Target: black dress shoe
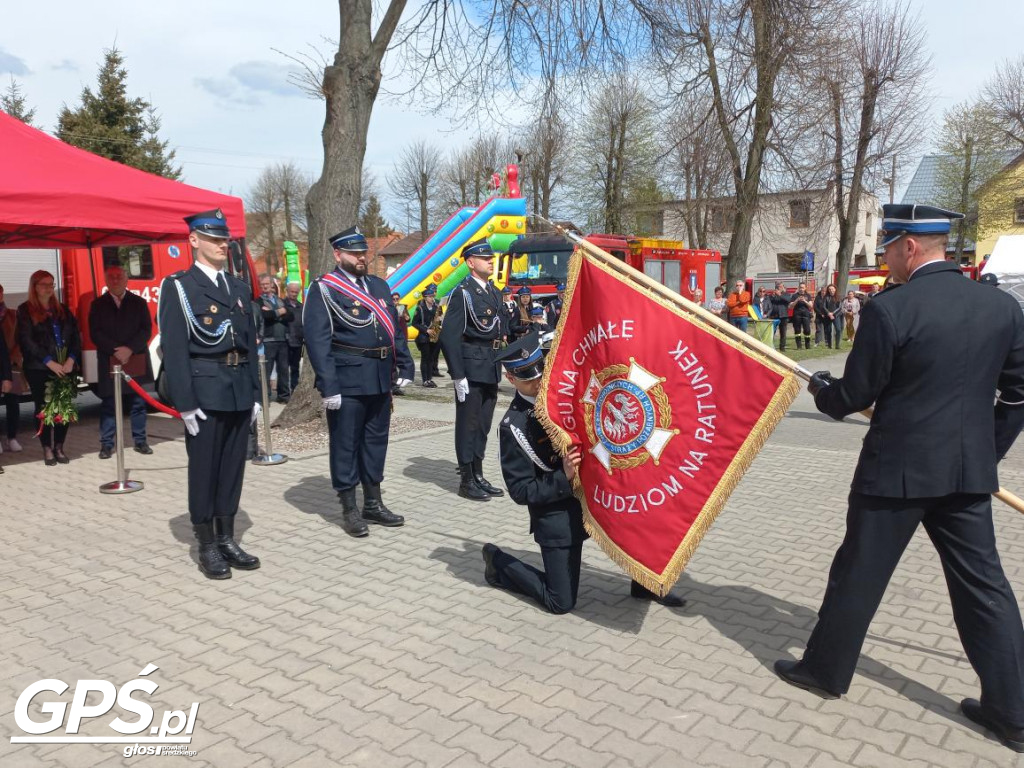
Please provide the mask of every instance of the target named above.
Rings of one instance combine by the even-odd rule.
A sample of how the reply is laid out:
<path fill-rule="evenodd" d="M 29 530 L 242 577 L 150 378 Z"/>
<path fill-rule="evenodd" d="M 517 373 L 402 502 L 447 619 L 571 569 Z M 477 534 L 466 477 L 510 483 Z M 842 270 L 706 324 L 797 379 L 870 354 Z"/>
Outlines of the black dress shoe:
<path fill-rule="evenodd" d="M 57 460 L 52 453 L 45 449 L 44 450 L 44 464 L 47 466 L 56 466 Z M 50 455 L 47 456 L 48 451 Z"/>
<path fill-rule="evenodd" d="M 969 698 L 961 701 L 961 710 L 965 716 L 977 724 L 992 732 L 1005 746 L 1018 753 L 1024 753 L 1024 729 L 1012 727 L 999 721 L 995 716 L 983 711 L 980 701 Z"/>
<path fill-rule="evenodd" d="M 68 464 L 70 461 L 69 457 L 66 455 L 62 449 L 59 448 L 54 450 L 54 458 L 57 463 L 64 464 Z"/>
<path fill-rule="evenodd" d="M 813 693 L 824 699 L 838 699 L 841 695 L 824 688 L 805 668 L 802 661 L 788 660 L 777 660 L 773 666 L 775 673 L 784 681 L 796 687 Z"/>
<path fill-rule="evenodd" d="M 111 458 L 113 449 L 111 446 L 101 446 L 101 448 L 98 455 L 99 459 L 106 460 Z"/>
<path fill-rule="evenodd" d="M 500 551 L 496 546 L 491 543 L 485 543 L 482 548 L 482 555 L 485 566 L 485 572 L 484 574 L 486 582 L 491 586 L 500 588 L 502 586 L 496 568 L 493 563 L 493 559 L 496 553 Z"/>
<path fill-rule="evenodd" d="M 140 442 L 135 444 L 134 448 L 135 452 L 145 455 L 149 455 L 153 454 L 152 448 L 145 442 Z"/>
<path fill-rule="evenodd" d="M 686 600 L 670 592 L 664 596 L 660 596 L 644 587 L 635 580 L 631 582 L 631 597 L 636 599 L 649 600 L 668 607 L 682 607 L 686 605 Z"/>

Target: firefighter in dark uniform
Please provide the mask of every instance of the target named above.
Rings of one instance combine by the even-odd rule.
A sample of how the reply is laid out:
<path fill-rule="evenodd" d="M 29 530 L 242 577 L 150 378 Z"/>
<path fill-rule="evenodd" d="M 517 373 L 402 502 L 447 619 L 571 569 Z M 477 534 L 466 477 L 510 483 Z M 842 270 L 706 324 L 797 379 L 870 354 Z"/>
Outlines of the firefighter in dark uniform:
<path fill-rule="evenodd" d="M 545 309 L 546 322 L 552 331 L 557 327 L 558 321 L 561 315 L 564 304 L 564 296 L 566 288 L 565 283 L 558 283 L 556 287 L 556 297 L 549 302 Z"/>
<path fill-rule="evenodd" d="M 471 273 L 451 293 L 440 336 L 441 346 L 456 393 L 455 447 L 461 478 L 458 494 L 465 498 L 481 501 L 489 500 L 491 496 L 502 496 L 504 492 L 485 479 L 482 473 L 482 466 L 496 402 L 500 377 L 500 365 L 493 359 L 503 346 L 507 331 L 506 316 L 500 293 L 489 280 L 494 270 L 494 253 L 486 240 L 481 239 L 467 245 L 461 253 Z"/>
<path fill-rule="evenodd" d="M 940 557 L 952 603 L 954 619 L 968 659 L 981 680 L 981 700 L 965 699 L 960 707 L 967 717 L 993 731 L 1008 747 L 1024 752 L 1024 629 L 1016 600 L 1004 574 L 996 548 L 990 495 L 998 489 L 997 463 L 1013 444 L 1024 422 L 1024 316 L 1012 296 L 964 278 L 956 264 L 943 259 L 951 220 L 963 216 L 929 206 L 888 204 L 883 207 L 883 248 L 893 279 L 902 284 L 884 291 L 864 306 L 854 343 L 841 380 L 819 371 L 808 385 L 819 410 L 837 420 L 874 405 L 874 412 L 852 481 L 845 538 L 833 561 L 818 620 L 801 661 L 776 661 L 775 670 L 785 681 L 830 699 L 848 691 L 866 633 L 896 566 L 919 524 L 923 525 Z"/>
<path fill-rule="evenodd" d="M 240 500 L 250 423 L 259 415 L 260 386 L 251 287 L 227 272 L 229 229 L 219 208 L 187 217 L 189 240 L 195 260 L 191 269 L 167 277 L 161 285 L 158 318 L 161 341 L 163 378 L 162 387 L 184 421 L 188 466 L 188 500 L 190 517 L 199 546 L 199 569 L 210 579 L 227 579 L 232 569 L 259 569 L 260 560 L 242 550 L 234 539 L 234 520 Z"/>
<path fill-rule="evenodd" d="M 329 238 L 338 268 L 312 282 L 304 307 L 303 326 L 306 348 L 315 373 L 315 385 L 322 397 L 329 431 L 329 460 L 332 486 L 338 494 L 343 509 L 343 529 L 351 536 L 360 537 L 368 535 L 367 522 L 390 527 L 403 526 L 405 518 L 388 510 L 381 496 L 392 406 L 392 372 L 397 365 L 396 387 L 406 387 L 415 373 L 405 334 L 398 332 L 399 320 L 386 280 L 367 274 L 367 242 L 356 226 Z M 356 500 L 356 488 L 362 484 L 364 505 L 361 513 Z"/>
<path fill-rule="evenodd" d="M 417 304 L 413 315 L 411 325 L 418 331 L 415 342 L 420 354 L 420 367 L 422 386 L 428 388 L 436 388 L 437 384 L 433 380 L 437 366 L 440 349 L 439 338 L 432 341 L 431 336 L 432 330 L 436 337 L 439 332 L 440 322 L 443 318 L 443 309 L 436 299 L 436 285 L 430 284 L 423 291 L 421 300 Z"/>
<path fill-rule="evenodd" d="M 544 369 L 544 353 L 538 332 L 532 331 L 506 348 L 499 358 L 505 368 L 507 380 L 516 388 L 516 394 L 499 427 L 500 450 L 502 474 L 511 498 L 517 503 L 529 507 L 530 530 L 541 550 L 544 572 L 526 564 L 489 543 L 482 548 L 486 580 L 490 585 L 515 591 L 533 598 L 552 613 L 563 614 L 573 609 L 577 601 L 583 543 L 588 537 L 584 528 L 581 504 L 573 494 L 571 482 L 581 461 L 580 448 L 574 447 L 563 457 L 558 454 L 534 411 Z M 672 607 L 681 607 L 686 601 L 670 593 L 660 598 L 633 580 L 630 593 L 634 598 L 654 601 Z"/>
<path fill-rule="evenodd" d="M 518 306 L 516 301 L 512 297 L 512 290 L 507 285 L 501 289 L 501 296 L 506 315 L 505 321 L 506 325 L 506 333 L 508 334 L 511 328 L 512 323 L 518 314 Z M 514 340 L 509 337 L 508 341 Z"/>

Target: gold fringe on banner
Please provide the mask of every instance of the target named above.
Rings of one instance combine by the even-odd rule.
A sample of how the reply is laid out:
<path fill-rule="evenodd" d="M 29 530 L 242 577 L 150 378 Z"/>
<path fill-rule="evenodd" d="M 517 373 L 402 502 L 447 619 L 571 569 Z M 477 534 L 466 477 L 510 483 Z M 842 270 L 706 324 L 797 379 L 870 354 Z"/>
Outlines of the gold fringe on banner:
<path fill-rule="evenodd" d="M 674 303 L 618 270 L 610 268 L 588 252 L 577 247 L 570 264 L 562 317 L 569 316 L 578 291 L 579 275 L 585 260 L 621 282 L 630 282 L 633 289 L 746 355 L 760 362 L 784 378 L 776 392 L 711 494 L 662 573 L 657 573 L 642 565 L 613 542 L 591 515 L 578 475 L 574 480 L 573 489 L 584 510 L 584 527 L 610 559 L 644 587 L 661 596 L 666 595 L 679 577 L 731 494 L 799 392 L 800 382 L 792 371 L 773 359 L 748 348 L 697 314 L 678 303 Z M 564 455 L 572 445 L 572 437 L 548 416 L 546 397 L 552 374 L 552 365 L 546 367 L 535 411 L 555 447 Z M 557 332 L 549 356 L 552 360 L 557 355 L 561 334 Z"/>

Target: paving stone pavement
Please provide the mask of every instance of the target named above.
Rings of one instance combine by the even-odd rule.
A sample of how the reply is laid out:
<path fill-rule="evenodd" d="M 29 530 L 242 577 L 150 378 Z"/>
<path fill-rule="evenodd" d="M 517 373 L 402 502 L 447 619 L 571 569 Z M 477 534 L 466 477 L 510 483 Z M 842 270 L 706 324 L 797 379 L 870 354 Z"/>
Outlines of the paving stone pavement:
<path fill-rule="evenodd" d="M 72 464 L 48 468 L 30 439 L 23 454 L 0 456 L 4 552 L 0 565 L 0 766 L 112 766 L 155 761 L 151 756 L 124 757 L 117 744 L 13 745 L 15 701 L 28 684 L 46 678 L 127 683 L 152 663 L 156 693 L 141 696 L 158 714 L 199 704 L 189 757 L 164 756 L 156 765 L 275 768 L 325 766 L 587 766 L 744 766 L 1015 766 L 1017 758 L 959 715 L 958 700 L 978 692 L 954 629 L 939 563 L 923 532 L 914 537 L 873 624 L 849 696 L 827 702 L 783 684 L 770 672 L 773 660 L 801 652 L 823 592 L 828 565 L 843 533 L 846 494 L 865 422 L 858 417 L 837 425 L 818 414 L 803 392 L 736 491 L 676 587 L 689 601 L 680 611 L 630 600 L 628 579 L 591 544 L 586 546 L 578 609 L 567 616 L 551 616 L 523 598 L 485 586 L 479 549 L 488 540 L 539 564 L 524 510 L 505 499 L 479 504 L 459 499 L 450 428 L 404 436 L 390 445 L 386 502 L 409 519 L 402 529 L 375 529 L 362 541 L 345 536 L 323 454 L 298 457 L 279 467 L 248 467 L 238 526 L 245 546 L 263 559 L 263 568 L 218 583 L 199 575 L 185 504 L 184 444 L 176 423 L 153 417 L 154 456 L 126 455 L 133 476 L 147 484 L 140 494 L 100 496 L 96 486 L 113 478 L 114 465 L 96 458 L 94 410 L 71 434 Z M 1004 564 L 1018 593 L 1024 592 L 1024 519 L 997 502 L 996 521 Z M 397 414 L 453 420 L 452 404 L 404 398 L 396 402 Z M 1001 474 L 1004 487 L 1024 491 L 1024 447 L 1006 459 Z M 110 736 L 109 721 L 123 709 L 83 722 L 79 735 Z M 41 693 L 31 707 L 35 720 L 47 720 L 39 705 L 57 696 Z M 485 472 L 499 477 L 494 449 Z M 841 371 L 841 356 L 822 363 Z"/>

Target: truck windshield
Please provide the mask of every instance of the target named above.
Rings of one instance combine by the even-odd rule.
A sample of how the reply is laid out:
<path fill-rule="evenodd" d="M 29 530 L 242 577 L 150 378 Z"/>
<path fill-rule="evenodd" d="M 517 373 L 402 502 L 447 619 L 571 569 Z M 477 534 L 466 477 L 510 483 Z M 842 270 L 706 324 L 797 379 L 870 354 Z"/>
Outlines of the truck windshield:
<path fill-rule="evenodd" d="M 511 273 L 511 280 L 518 284 L 525 284 L 556 283 L 565 281 L 568 273 L 569 260 L 572 254 L 570 250 L 540 251 L 528 253 L 512 254 Z"/>

